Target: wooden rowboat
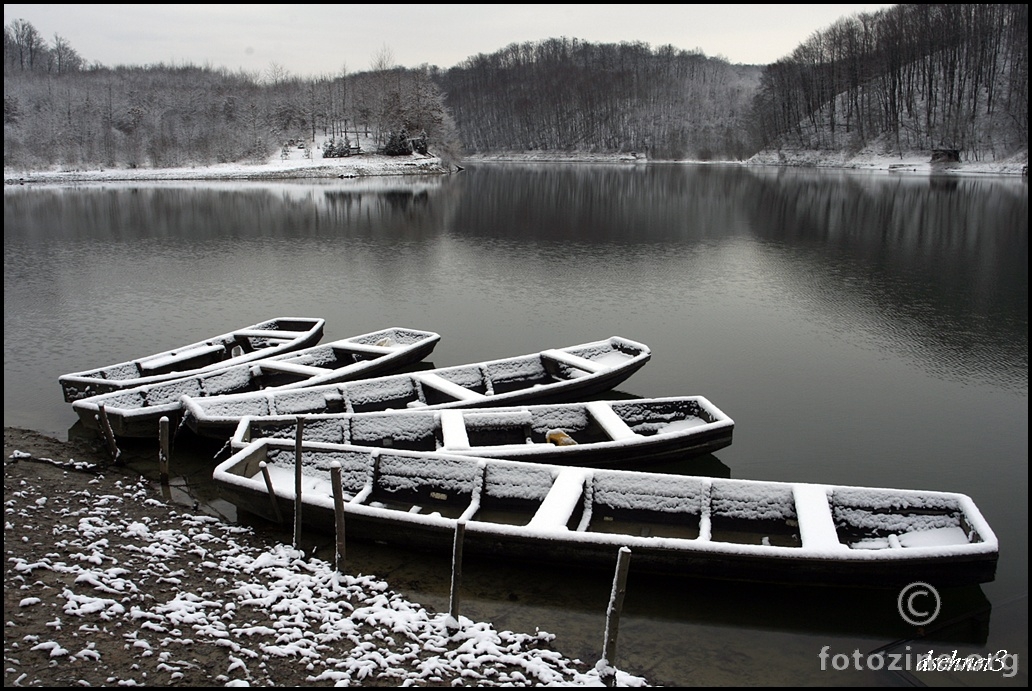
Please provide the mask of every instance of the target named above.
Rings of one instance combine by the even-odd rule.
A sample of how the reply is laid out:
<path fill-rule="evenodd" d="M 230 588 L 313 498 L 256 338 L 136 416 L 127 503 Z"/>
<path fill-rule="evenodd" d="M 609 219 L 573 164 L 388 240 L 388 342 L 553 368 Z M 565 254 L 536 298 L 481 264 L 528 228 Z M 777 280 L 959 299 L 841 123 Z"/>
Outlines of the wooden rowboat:
<path fill-rule="evenodd" d="M 242 418 L 249 415 L 305 415 L 346 412 L 350 413 L 412 408 L 479 408 L 582 400 L 609 390 L 624 381 L 649 361 L 652 352 L 643 344 L 615 336 L 603 340 L 504 359 L 301 389 L 268 391 L 222 396 L 200 397 L 186 395 L 182 398 L 186 425 L 200 436 L 228 439 L 233 435 Z"/>
<path fill-rule="evenodd" d="M 181 397 L 186 394 L 198 398 L 244 392 L 289 390 L 380 375 L 391 372 L 420 361 L 431 353 L 441 338 L 437 333 L 406 328 L 393 327 L 251 362 L 74 401 L 73 408 L 86 428 L 100 429 L 99 414 L 102 405 L 114 435 L 121 437 L 153 438 L 158 436 L 160 419 L 167 416 L 174 427 L 181 419 Z"/>
<path fill-rule="evenodd" d="M 301 446 L 301 520 L 308 529 L 335 531 L 332 474 L 339 468 L 346 537 L 450 554 L 458 523 L 464 526 L 464 554 L 612 569 L 620 548 L 631 549 L 631 570 L 707 578 L 883 588 L 924 581 L 936 587 L 970 585 L 994 580 L 999 548 L 997 538 L 969 496 L 945 492 L 723 479 L 507 461 L 392 449 L 306 443 Z M 213 477 L 220 493 L 243 511 L 273 520 L 295 515 L 295 451 L 263 438 L 248 445 L 215 468 Z"/>
<path fill-rule="evenodd" d="M 90 370 L 62 375 L 59 379 L 65 401 L 70 402 L 101 394 L 179 378 L 250 362 L 315 345 L 322 337 L 325 320 L 314 318 L 292 318 L 275 318 L 194 343 L 145 357 Z"/>
<path fill-rule="evenodd" d="M 302 427 L 304 441 L 415 450 L 566 465 L 601 466 L 632 462 L 638 464 L 711 453 L 731 444 L 735 422 L 701 395 L 663 398 L 610 400 L 483 409 L 412 410 L 304 416 Z M 243 417 L 231 441 L 234 448 L 240 448 L 259 438 L 272 438 L 276 444 L 292 447 L 296 440 L 298 416 Z"/>

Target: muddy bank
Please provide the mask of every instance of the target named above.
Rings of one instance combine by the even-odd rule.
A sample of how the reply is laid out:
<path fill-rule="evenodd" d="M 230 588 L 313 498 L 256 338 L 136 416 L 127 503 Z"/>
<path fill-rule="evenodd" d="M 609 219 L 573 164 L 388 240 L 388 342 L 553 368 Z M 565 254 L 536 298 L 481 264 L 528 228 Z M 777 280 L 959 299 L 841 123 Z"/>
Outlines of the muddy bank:
<path fill-rule="evenodd" d="M 231 523 L 168 499 L 156 484 L 130 469 L 110 466 L 102 446 L 91 439 L 60 441 L 29 430 L 5 428 L 5 686 L 183 685 L 187 686 L 336 684 L 370 686 L 537 685 L 600 685 L 592 656 L 582 661 L 558 650 L 554 636 L 529 625 L 527 634 L 498 629 L 498 620 L 523 621 L 516 591 L 504 593 L 505 581 L 489 587 L 496 623 L 479 623 L 483 583 L 470 588 L 471 601 L 460 613 L 464 626 L 455 635 L 445 626 L 450 570 L 446 559 L 349 544 L 347 575 L 332 571 L 332 542 L 320 536 L 305 536 L 299 550 L 290 545 L 290 538 L 272 526 Z M 624 684 L 644 685 L 643 678 L 625 677 Z M 514 616 L 506 617 L 505 602 L 511 604 Z"/>

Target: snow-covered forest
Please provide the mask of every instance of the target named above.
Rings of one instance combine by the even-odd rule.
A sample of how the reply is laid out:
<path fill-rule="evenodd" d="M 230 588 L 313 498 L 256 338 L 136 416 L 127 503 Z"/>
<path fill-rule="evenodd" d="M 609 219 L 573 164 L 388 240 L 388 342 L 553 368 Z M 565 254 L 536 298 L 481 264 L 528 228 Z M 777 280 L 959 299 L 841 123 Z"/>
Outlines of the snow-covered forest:
<path fill-rule="evenodd" d="M 872 13 L 849 16 L 803 40 L 794 52 L 769 66 L 732 65 L 726 60 L 668 46 L 654 48 L 642 43 L 596 44 L 565 38 L 511 45 L 491 54 L 473 56 L 448 70 L 433 66 L 398 67 L 387 49 L 371 58 L 369 70 L 297 77 L 273 64 L 259 74 L 189 65 L 106 66 L 90 62 L 59 35 L 48 41 L 33 25 L 19 19 L 4 28 L 4 167 L 35 169 L 55 166 L 164 167 L 267 160 L 288 144 L 314 157 L 359 153 L 403 153 L 425 146 L 448 162 L 469 153 L 524 152 L 634 153 L 655 160 L 743 160 L 763 150 L 859 151 L 875 142 L 898 152 L 957 150 L 968 160 L 999 160 L 1027 150 L 1028 50 L 1027 4 L 900 5 Z M 328 138 L 334 147 L 319 150 Z"/>
<path fill-rule="evenodd" d="M 444 88 L 468 151 L 534 151 L 637 152 L 654 159 L 741 159 L 753 153 L 748 124 L 749 108 L 763 69 L 758 66 L 733 65 L 721 58 L 710 58 L 697 51 L 682 51 L 666 45 L 655 50 L 641 43 L 594 44 L 566 38 L 511 45 L 493 54 L 475 56 L 442 74 Z"/>
<path fill-rule="evenodd" d="M 4 167 L 92 166 L 169 167 L 235 162 L 264 162 L 285 146 L 304 147 L 306 156 L 322 157 L 330 147 L 313 150 L 316 142 L 334 145 L 333 155 L 390 150 L 407 154 L 425 138 L 441 158 L 456 158 L 461 153 L 458 135 L 432 68 L 405 69 L 395 66 L 388 50 L 374 57 L 371 70 L 355 74 L 344 72 L 313 78 L 292 77 L 274 63 L 260 75 L 192 65 L 105 66 L 87 63 L 59 35 L 48 43 L 29 22 L 16 21 L 4 28 Z"/>
<path fill-rule="evenodd" d="M 1028 4 L 905 4 L 875 13 L 847 17 L 808 38 L 790 55 L 765 68 L 755 102 L 755 118 L 762 144 L 815 149 L 859 149 L 872 140 L 883 136 L 898 150 L 958 149 L 976 160 L 1001 158 L 1028 146 Z"/>

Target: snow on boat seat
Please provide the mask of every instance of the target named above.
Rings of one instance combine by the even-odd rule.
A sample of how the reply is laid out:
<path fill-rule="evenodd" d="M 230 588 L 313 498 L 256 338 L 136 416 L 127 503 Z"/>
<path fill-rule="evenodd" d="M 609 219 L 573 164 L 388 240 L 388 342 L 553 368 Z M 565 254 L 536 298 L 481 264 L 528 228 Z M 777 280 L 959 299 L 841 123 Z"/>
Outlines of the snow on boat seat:
<path fill-rule="evenodd" d="M 274 372 L 290 374 L 295 374 L 307 377 L 312 377 L 321 375 L 327 373 L 326 369 L 308 365 L 297 364 L 290 362 L 279 360 L 269 359 L 252 365 L 251 371 L 256 376 L 260 376 L 264 373 L 269 372 Z"/>
<path fill-rule="evenodd" d="M 638 436 L 612 408 L 609 404 L 599 401 L 588 402 L 587 407 L 596 421 L 614 441 L 632 438 Z"/>
<path fill-rule="evenodd" d="M 442 410 L 440 416 L 443 441 L 445 448 L 457 450 L 470 448 L 470 444 L 463 416 L 463 411 L 459 410 Z"/>
<path fill-rule="evenodd" d="M 540 530 L 566 530 L 568 522 L 575 509 L 581 505 L 585 480 L 589 472 L 580 468 L 566 468 L 560 470 L 549 492 L 531 520 L 528 524 L 528 528 Z"/>
<path fill-rule="evenodd" d="M 430 372 L 418 372 L 412 374 L 412 377 L 417 380 L 420 384 L 431 387 L 456 399 L 464 401 L 474 401 L 483 399 L 485 396 L 446 379 L 437 374 Z"/>
<path fill-rule="evenodd" d="M 803 549 L 836 550 L 845 548 L 840 542 L 832 517 L 827 487 L 819 485 L 796 484 L 793 489 L 797 517 Z"/>
<path fill-rule="evenodd" d="M 208 358 L 212 363 L 217 362 L 219 358 L 212 356 L 225 354 L 227 348 L 222 344 L 208 344 L 202 346 L 139 361 L 138 365 L 141 373 L 145 374 L 154 373 L 197 359 Z"/>
<path fill-rule="evenodd" d="M 591 373 L 595 373 L 611 369 L 607 365 L 599 363 L 593 360 L 569 353 L 561 350 L 554 349 L 551 349 L 540 352 L 542 358 L 566 365 Z"/>

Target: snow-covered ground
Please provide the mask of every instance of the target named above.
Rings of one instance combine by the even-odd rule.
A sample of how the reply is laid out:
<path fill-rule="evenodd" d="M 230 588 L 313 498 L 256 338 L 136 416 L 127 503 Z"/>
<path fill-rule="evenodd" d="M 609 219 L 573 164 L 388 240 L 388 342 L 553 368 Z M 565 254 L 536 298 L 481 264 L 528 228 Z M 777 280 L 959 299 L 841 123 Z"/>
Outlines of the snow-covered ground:
<path fill-rule="evenodd" d="M 314 151 L 310 159 L 295 157 L 284 159 L 277 157 L 260 164 L 237 163 L 177 168 L 135 168 L 32 171 L 18 171 L 4 170 L 5 184 L 42 183 L 103 182 L 107 181 L 264 180 L 311 178 L 345 178 L 377 176 L 438 174 L 448 172 L 439 157 L 414 154 L 407 156 L 389 156 L 373 154 L 359 154 L 348 157 L 323 159 L 318 151 Z"/>
<path fill-rule="evenodd" d="M 26 452 L 15 450 L 5 465 L 5 685 L 183 685 L 249 685 L 534 686 L 603 686 L 598 670 L 605 665 L 568 659 L 552 648 L 553 635 L 539 631 L 532 634 L 495 630 L 492 624 L 431 612 L 401 596 L 375 576 L 340 574 L 329 564 L 285 545 L 265 546 L 249 528 L 226 524 L 212 517 L 184 513 L 156 498 L 146 483 L 102 475 L 67 477 L 51 469 L 50 484 Z M 646 680 L 609 668 L 620 686 L 646 686 Z M 89 465 L 69 461 L 46 464 L 80 470 Z"/>

